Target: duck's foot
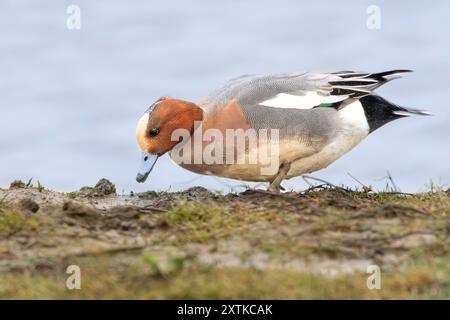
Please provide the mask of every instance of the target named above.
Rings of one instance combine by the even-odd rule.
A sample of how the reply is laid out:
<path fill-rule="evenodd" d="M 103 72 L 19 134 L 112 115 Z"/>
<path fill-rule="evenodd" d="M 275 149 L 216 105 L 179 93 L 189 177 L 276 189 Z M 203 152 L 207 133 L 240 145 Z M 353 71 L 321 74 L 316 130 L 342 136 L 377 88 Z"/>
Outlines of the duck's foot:
<path fill-rule="evenodd" d="M 267 191 L 275 193 L 280 193 L 280 190 L 284 190 L 284 189 L 281 185 L 282 180 L 284 179 L 290 169 L 290 163 L 282 163 L 280 167 L 277 175 L 273 181 L 271 183 Z"/>

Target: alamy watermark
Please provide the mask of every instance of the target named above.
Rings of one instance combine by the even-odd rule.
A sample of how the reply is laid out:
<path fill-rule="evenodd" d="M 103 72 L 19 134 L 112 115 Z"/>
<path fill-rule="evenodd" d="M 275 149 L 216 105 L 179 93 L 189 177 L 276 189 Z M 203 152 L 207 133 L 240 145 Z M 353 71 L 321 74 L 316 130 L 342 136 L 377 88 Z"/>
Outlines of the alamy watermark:
<path fill-rule="evenodd" d="M 81 288 L 81 270 L 79 266 L 77 265 L 71 265 L 67 267 L 66 272 L 66 273 L 70 275 L 66 280 L 66 288 L 70 290 L 76 290 L 74 289 L 80 290 Z"/>
<path fill-rule="evenodd" d="M 68 16 L 66 21 L 66 25 L 67 29 L 72 30 L 80 30 L 81 28 L 81 8 L 77 5 L 69 5 L 66 10 L 66 12 Z"/>
<path fill-rule="evenodd" d="M 236 164 L 243 165 L 259 165 L 261 175 L 273 175 L 277 173 L 280 165 L 279 156 L 280 152 L 279 147 L 279 130 L 277 129 L 225 129 L 224 131 L 214 128 L 210 128 L 203 130 L 201 121 L 196 121 L 193 126 L 197 128 L 191 136 L 191 131 L 184 129 L 177 129 L 172 132 L 171 137 L 171 141 L 180 141 L 175 146 L 170 153 L 171 157 L 177 164 L 218 165 Z"/>
<path fill-rule="evenodd" d="M 375 5 L 371 5 L 367 7 L 366 12 L 368 16 L 367 15 L 366 25 L 369 30 L 380 30 L 381 28 L 381 10 L 379 6 Z"/>
<path fill-rule="evenodd" d="M 367 268 L 366 273 L 371 274 L 367 279 L 366 285 L 369 290 L 380 289 L 381 289 L 381 270 L 379 266 L 377 265 L 369 265 Z"/>

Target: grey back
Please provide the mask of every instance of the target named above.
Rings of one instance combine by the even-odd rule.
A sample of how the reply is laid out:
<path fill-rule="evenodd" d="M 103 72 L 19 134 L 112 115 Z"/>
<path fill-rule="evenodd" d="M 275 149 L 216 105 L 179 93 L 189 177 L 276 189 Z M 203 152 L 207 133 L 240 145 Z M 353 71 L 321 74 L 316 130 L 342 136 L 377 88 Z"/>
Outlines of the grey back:
<path fill-rule="evenodd" d="M 299 95 L 303 95 L 308 91 L 315 91 L 327 95 L 331 92 L 332 87 L 329 83 L 330 80 L 339 79 L 336 75 L 329 74 L 297 72 L 292 73 L 261 75 L 247 75 L 231 80 L 222 87 L 210 94 L 207 98 L 203 107 L 207 110 L 215 106 L 226 106 L 231 100 L 235 99 L 240 106 L 255 106 L 259 103 L 274 97 L 280 93 L 287 93 Z"/>
<path fill-rule="evenodd" d="M 296 140 L 301 144 L 318 150 L 328 143 L 335 133 L 338 119 L 337 112 L 334 108 L 294 109 L 277 108 L 259 105 L 263 101 L 270 99 L 281 93 L 288 93 L 298 95 L 304 95 L 308 91 L 314 91 L 328 96 L 332 88 L 327 81 L 338 78 L 331 74 L 307 73 L 297 73 L 260 75 L 247 75 L 231 80 L 222 87 L 208 96 L 202 106 L 207 111 L 214 107 L 224 107 L 233 99 L 237 101 L 251 127 L 255 129 L 278 129 L 280 140 Z"/>

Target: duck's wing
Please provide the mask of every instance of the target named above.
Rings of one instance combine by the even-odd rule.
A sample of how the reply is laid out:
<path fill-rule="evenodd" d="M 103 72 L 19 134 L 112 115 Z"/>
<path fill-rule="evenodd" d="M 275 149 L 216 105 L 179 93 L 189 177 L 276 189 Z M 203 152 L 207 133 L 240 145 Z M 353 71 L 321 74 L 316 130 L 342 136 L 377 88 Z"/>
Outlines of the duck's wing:
<path fill-rule="evenodd" d="M 378 73 L 369 73 L 350 71 L 342 71 L 331 73 L 304 73 L 300 72 L 285 74 L 255 75 L 247 75 L 232 80 L 206 98 L 202 106 L 206 111 L 217 108 L 226 108 L 233 100 L 240 107 L 251 128 L 258 129 L 270 128 L 279 130 L 279 141 L 295 141 L 296 158 L 300 158 L 309 156 L 318 152 L 334 139 L 339 128 L 336 126 L 338 114 L 335 109 L 344 109 L 356 100 L 369 95 L 377 88 L 389 81 L 398 77 L 395 75 L 410 70 L 393 70 Z"/>
<path fill-rule="evenodd" d="M 231 80 L 221 88 L 210 95 L 204 100 L 203 107 L 207 109 L 212 107 L 225 106 L 234 99 L 241 107 L 254 107 L 261 106 L 290 109 L 311 109 L 317 107 L 337 106 L 347 99 L 358 99 L 367 95 L 380 86 L 391 80 L 398 78 L 397 74 L 411 71 L 409 70 L 392 70 L 378 73 L 369 73 L 350 71 L 342 71 L 330 73 L 305 73 L 301 72 L 293 73 L 261 75 L 247 75 Z"/>

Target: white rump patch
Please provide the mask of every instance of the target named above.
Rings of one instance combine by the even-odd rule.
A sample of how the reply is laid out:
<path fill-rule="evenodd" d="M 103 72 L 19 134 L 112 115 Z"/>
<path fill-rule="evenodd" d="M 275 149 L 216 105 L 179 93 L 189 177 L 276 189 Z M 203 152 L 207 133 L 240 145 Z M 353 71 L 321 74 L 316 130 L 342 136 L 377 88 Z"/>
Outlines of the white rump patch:
<path fill-rule="evenodd" d="M 333 103 L 337 102 L 342 101 L 348 98 L 347 94 L 338 96 L 334 95 L 329 95 L 327 96 L 321 95 L 314 91 L 309 91 L 302 95 L 298 95 L 283 93 L 281 93 L 272 98 L 259 103 L 259 105 L 278 108 L 297 109 L 311 109 L 323 103 Z"/>
<path fill-rule="evenodd" d="M 369 127 L 364 110 L 359 100 L 357 100 L 344 107 L 338 111 L 341 118 L 345 123 L 354 127 L 369 132 Z"/>

